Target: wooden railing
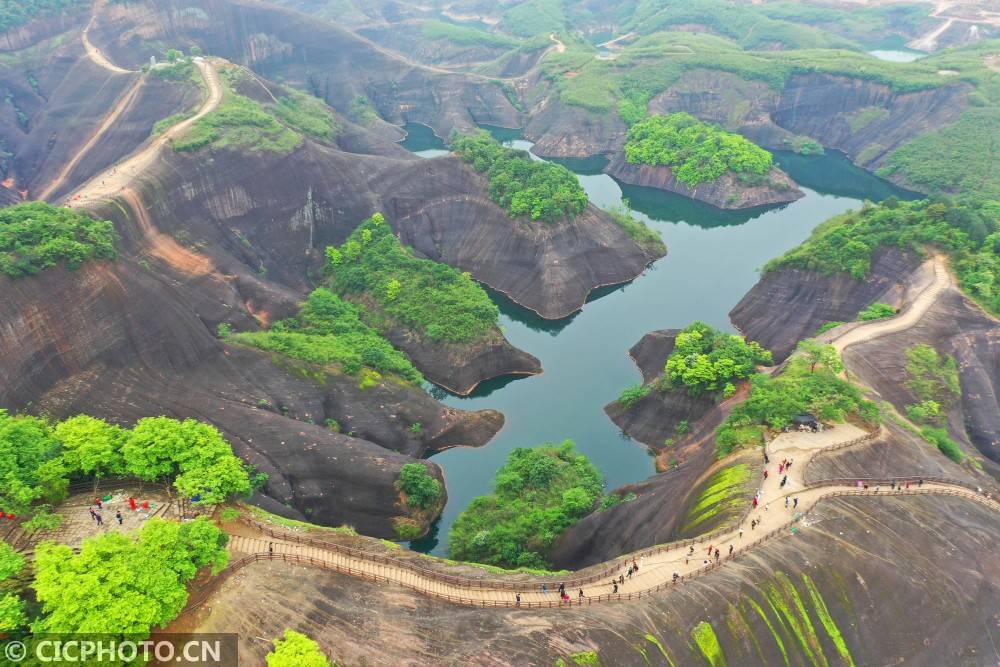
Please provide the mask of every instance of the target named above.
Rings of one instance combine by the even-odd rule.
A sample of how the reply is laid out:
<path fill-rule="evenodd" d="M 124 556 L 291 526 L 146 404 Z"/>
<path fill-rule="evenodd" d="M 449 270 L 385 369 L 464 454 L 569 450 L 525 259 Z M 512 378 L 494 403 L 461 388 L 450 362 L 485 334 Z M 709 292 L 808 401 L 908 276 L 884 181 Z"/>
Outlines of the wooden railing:
<path fill-rule="evenodd" d="M 641 599 L 704 575 L 742 556 L 771 539 L 780 535 L 800 521 L 803 514 L 798 514 L 789 521 L 704 567 L 684 575 L 680 575 L 641 590 L 627 593 L 612 593 L 572 598 L 568 601 L 554 600 L 548 601 L 482 600 L 442 593 L 419 585 L 347 565 L 302 555 L 279 553 L 262 553 L 252 554 L 230 564 L 227 568 L 198 591 L 198 597 L 187 605 L 186 610 L 194 609 L 204 603 L 219 584 L 232 574 L 248 565 L 264 561 L 277 561 L 318 567 L 377 582 L 396 583 L 424 594 L 447 602 L 469 606 L 495 608 L 572 608 L 602 602 Z M 877 493 L 871 488 L 867 490 L 837 490 L 819 496 L 810 507 L 827 498 L 858 496 L 881 498 L 902 495 L 941 495 L 966 498 L 985 504 L 995 509 L 1000 508 L 997 501 L 974 489 L 972 485 L 954 480 L 930 476 L 921 478 L 926 482 L 954 484 L 963 489 L 905 489 L 898 487 L 895 492 Z M 647 550 L 643 554 L 650 555 L 685 546 L 694 541 L 684 541 Z M 373 562 L 391 561 L 394 566 L 402 561 L 363 551 L 350 549 L 363 554 L 366 561 L 372 556 L 378 556 Z M 919 481 L 921 477 L 871 480 L 880 483 Z M 438 582 L 456 577 L 429 571 Z M 838 484 L 841 480 L 826 480 L 823 485 Z M 528 590 L 538 591 L 540 583 L 534 583 Z M 518 589 L 499 588 L 495 590 L 514 591 Z M 320 543 L 322 549 L 333 545 Z M 338 549 L 349 549 L 337 544 Z M 309 539 L 308 543 L 321 542 Z M 848 483 L 857 482 L 853 477 Z M 567 588 L 579 588 L 576 584 Z M 474 584 L 480 580 L 470 580 Z"/>

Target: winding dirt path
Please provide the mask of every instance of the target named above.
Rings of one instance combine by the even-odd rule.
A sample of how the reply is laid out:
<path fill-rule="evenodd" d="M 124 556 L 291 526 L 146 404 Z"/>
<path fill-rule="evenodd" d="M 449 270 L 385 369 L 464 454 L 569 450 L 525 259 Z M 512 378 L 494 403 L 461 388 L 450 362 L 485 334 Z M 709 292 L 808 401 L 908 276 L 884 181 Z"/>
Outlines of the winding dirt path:
<path fill-rule="evenodd" d="M 96 2 L 93 8 L 91 17 L 87 25 L 81 33 L 81 40 L 85 50 L 89 57 L 99 66 L 113 72 L 127 74 L 133 73 L 133 71 L 117 66 L 104 56 L 104 55 L 99 49 L 95 47 L 89 39 L 89 31 L 95 22 L 99 10 L 104 2 Z"/>
<path fill-rule="evenodd" d="M 909 305 L 902 313 L 894 317 L 859 326 L 848 331 L 831 343 L 840 355 L 850 345 L 871 340 L 910 328 L 919 321 L 945 290 L 950 286 L 952 281 L 944 257 L 936 254 L 929 262 L 933 265 L 934 279 Z"/>
<path fill-rule="evenodd" d="M 121 162 L 94 177 L 67 197 L 67 205 L 74 208 L 87 207 L 121 194 L 134 178 L 140 174 L 154 162 L 163 146 L 172 139 L 181 135 L 200 119 L 217 108 L 222 101 L 223 91 L 215 65 L 209 60 L 201 58 L 193 58 L 202 75 L 208 91 L 205 101 L 194 115 L 172 126 L 144 147 Z"/>

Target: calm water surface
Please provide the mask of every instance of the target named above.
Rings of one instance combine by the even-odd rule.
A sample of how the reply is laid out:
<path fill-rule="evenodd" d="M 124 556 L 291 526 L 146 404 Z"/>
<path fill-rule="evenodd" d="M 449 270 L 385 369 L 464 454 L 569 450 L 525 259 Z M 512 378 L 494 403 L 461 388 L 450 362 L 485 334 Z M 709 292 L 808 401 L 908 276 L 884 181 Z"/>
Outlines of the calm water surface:
<path fill-rule="evenodd" d="M 733 330 L 727 313 L 757 280 L 759 268 L 768 260 L 801 243 L 818 223 L 861 204 L 863 199 L 879 200 L 893 194 L 904 199 L 909 194 L 854 166 L 840 154 L 811 157 L 776 152 L 777 162 L 801 185 L 807 196 L 787 206 L 746 212 L 727 212 L 655 189 L 620 185 L 600 170 L 606 162 L 603 157 L 559 161 L 577 173 L 592 202 L 603 209 L 628 200 L 636 216 L 661 233 L 670 252 L 630 284 L 598 291 L 580 313 L 557 322 L 543 320 L 498 294 L 491 294 L 501 309 L 501 326 L 512 344 L 540 358 L 545 373 L 535 377 L 484 382 L 471 397 L 461 398 L 434 390 L 446 404 L 469 410 L 489 408 L 500 410 L 507 417 L 504 429 L 485 447 L 448 450 L 432 457 L 445 471 L 449 501 L 431 536 L 410 544 L 417 550 L 445 555 L 448 527 L 475 496 L 490 492 L 493 475 L 513 448 L 572 439 L 606 476 L 608 489 L 646 478 L 654 472 L 653 460 L 646 448 L 623 435 L 601 409 L 626 387 L 642 380 L 626 351 L 648 331 L 681 327 L 699 319 L 722 329 Z M 443 153 L 444 145 L 427 128 L 410 124 L 404 146 L 422 156 L 432 157 Z M 489 129 L 516 147 L 527 149 L 532 145 L 517 138 L 517 131 Z"/>

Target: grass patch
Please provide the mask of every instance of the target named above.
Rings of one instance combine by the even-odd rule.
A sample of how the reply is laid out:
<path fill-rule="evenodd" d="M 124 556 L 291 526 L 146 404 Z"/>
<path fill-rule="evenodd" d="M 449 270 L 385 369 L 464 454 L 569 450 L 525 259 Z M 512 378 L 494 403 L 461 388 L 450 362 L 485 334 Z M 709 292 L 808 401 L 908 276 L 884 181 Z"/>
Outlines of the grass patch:
<path fill-rule="evenodd" d="M 713 628 L 709 623 L 702 621 L 695 626 L 690 633 L 692 638 L 704 657 L 711 667 L 725 667 L 727 663 L 723 652 Z"/>
<path fill-rule="evenodd" d="M 481 46 L 493 48 L 502 48 L 511 49 L 519 47 L 521 42 L 505 35 L 486 32 L 479 29 L 436 20 L 430 20 L 423 23 L 422 30 L 423 37 L 433 41 L 447 41 L 460 46 Z"/>
<path fill-rule="evenodd" d="M 234 87 L 238 75 L 229 70 L 221 76 L 225 88 L 224 97 L 218 108 L 202 117 L 182 136 L 171 140 L 172 147 L 179 152 L 191 152 L 205 149 L 220 150 L 227 149 L 251 154 L 266 153 L 288 154 L 301 144 L 302 136 L 281 123 L 258 103 L 235 92 Z"/>

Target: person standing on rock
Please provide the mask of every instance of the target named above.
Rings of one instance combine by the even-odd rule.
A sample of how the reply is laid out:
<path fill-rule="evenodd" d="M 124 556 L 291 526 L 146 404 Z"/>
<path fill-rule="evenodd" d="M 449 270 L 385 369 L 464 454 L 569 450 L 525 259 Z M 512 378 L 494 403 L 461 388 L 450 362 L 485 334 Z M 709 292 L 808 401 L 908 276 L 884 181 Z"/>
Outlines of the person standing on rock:
<path fill-rule="evenodd" d="M 612 594 L 617 594 L 618 592 L 618 582 L 613 580 L 612 583 L 613 587 L 612 592 Z"/>
<path fill-rule="evenodd" d="M 559 592 L 561 596 L 565 594 L 565 585 L 564 583 L 560 583 L 558 589 Z"/>
<path fill-rule="evenodd" d="M 115 518 L 117 519 L 118 523 L 119 526 L 123 525 L 123 517 L 120 510 L 116 512 Z"/>
<path fill-rule="evenodd" d="M 731 544 L 729 548 L 729 554 L 727 554 L 731 557 L 733 553 L 734 549 L 734 545 Z"/>
<path fill-rule="evenodd" d="M 793 500 L 793 509 L 797 508 L 798 501 L 798 497 L 795 497 Z"/>
<path fill-rule="evenodd" d="M 521 603 L 521 598 L 520 593 L 516 593 L 515 600 L 515 606 L 519 607 Z"/>
<path fill-rule="evenodd" d="M 625 577 L 624 575 L 619 575 L 619 579 L 618 580 L 621 585 L 624 585 Z"/>
<path fill-rule="evenodd" d="M 763 477 L 765 481 L 768 477 L 768 471 L 766 468 L 763 472 Z"/>
<path fill-rule="evenodd" d="M 581 589 L 579 589 L 578 599 L 582 601 L 584 598 L 585 597 L 584 592 L 581 587 Z"/>

